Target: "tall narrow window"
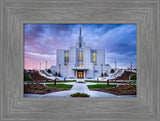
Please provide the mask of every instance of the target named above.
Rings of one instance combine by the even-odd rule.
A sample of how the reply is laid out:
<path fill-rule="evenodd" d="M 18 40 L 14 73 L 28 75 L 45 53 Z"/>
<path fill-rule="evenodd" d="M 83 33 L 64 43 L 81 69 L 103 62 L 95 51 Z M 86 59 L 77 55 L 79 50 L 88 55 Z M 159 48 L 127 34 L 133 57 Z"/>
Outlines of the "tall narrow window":
<path fill-rule="evenodd" d="M 69 62 L 69 53 L 67 52 L 65 52 L 65 62 Z"/>
<path fill-rule="evenodd" d="M 83 53 L 84 52 L 80 51 L 78 53 L 78 61 L 81 62 L 83 61 Z"/>
<path fill-rule="evenodd" d="M 93 52 L 92 55 L 92 62 L 96 62 L 97 60 L 97 56 L 96 52 Z"/>

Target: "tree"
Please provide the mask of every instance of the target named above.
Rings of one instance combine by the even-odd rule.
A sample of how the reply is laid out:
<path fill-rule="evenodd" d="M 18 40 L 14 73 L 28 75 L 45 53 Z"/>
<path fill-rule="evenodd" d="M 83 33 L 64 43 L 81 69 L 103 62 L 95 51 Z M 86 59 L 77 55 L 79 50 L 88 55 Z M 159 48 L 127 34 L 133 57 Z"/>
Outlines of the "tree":
<path fill-rule="evenodd" d="M 101 75 L 102 78 L 104 76 L 102 72 Z"/>
<path fill-rule="evenodd" d="M 114 73 L 116 71 L 113 69 L 111 69 L 111 73 Z"/>
<path fill-rule="evenodd" d="M 132 75 L 130 79 L 131 80 L 136 80 L 136 75 Z"/>
<path fill-rule="evenodd" d="M 28 73 L 24 73 L 24 81 L 33 81 L 30 77 Z"/>
<path fill-rule="evenodd" d="M 105 74 L 103 75 L 108 76 L 106 72 L 105 73 Z"/>
<path fill-rule="evenodd" d="M 48 69 L 48 73 L 51 73 L 51 71 L 52 70 Z"/>

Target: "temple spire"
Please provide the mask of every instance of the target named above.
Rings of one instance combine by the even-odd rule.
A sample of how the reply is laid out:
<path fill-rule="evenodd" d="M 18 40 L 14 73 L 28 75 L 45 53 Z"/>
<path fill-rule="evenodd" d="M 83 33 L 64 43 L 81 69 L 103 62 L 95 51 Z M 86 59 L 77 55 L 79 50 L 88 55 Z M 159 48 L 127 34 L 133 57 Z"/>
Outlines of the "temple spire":
<path fill-rule="evenodd" d="M 80 28 L 79 39 L 79 43 L 78 41 L 79 45 L 79 48 L 82 48 L 83 40 L 82 34 L 81 31 L 81 25 L 80 23 Z"/>
<path fill-rule="evenodd" d="M 81 23 L 80 25 L 80 35 L 78 36 L 82 37 L 81 34 Z"/>

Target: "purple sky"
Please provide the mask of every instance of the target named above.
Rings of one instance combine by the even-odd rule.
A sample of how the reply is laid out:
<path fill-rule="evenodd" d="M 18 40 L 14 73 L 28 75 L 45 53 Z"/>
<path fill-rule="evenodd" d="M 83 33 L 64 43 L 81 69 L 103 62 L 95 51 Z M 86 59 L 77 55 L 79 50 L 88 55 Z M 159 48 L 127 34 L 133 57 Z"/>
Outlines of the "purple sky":
<path fill-rule="evenodd" d="M 48 63 L 48 67 L 49 69 L 51 65 L 56 65 L 56 50 L 59 49 L 64 49 L 66 50 L 75 45 L 78 40 L 79 34 L 79 30 L 80 24 L 25 24 L 24 27 L 24 68 L 27 69 L 39 69 L 40 67 L 40 62 L 41 64 L 41 68 L 44 69 L 45 67 L 45 61 L 49 62 Z M 136 24 L 82 24 L 82 32 L 83 40 L 87 46 L 91 46 L 93 50 L 94 49 L 105 49 L 105 55 L 106 53 L 105 60 L 106 64 L 110 64 L 113 69 L 114 67 L 114 62 L 116 59 L 117 63 L 117 67 L 124 68 L 130 67 L 130 63 L 132 62 L 133 63 L 133 67 L 136 67 Z"/>

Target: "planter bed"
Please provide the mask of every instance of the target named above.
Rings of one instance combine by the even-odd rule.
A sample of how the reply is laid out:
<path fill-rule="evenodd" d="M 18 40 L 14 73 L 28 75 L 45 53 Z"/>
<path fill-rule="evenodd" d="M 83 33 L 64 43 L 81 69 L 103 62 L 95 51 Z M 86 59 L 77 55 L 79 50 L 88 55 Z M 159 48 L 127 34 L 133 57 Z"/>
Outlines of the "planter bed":
<path fill-rule="evenodd" d="M 94 89 L 90 89 L 93 91 L 98 91 L 105 92 L 117 95 L 136 95 L 136 85 L 119 85 L 118 87 L 110 88 L 106 89 L 108 88 Z"/>
<path fill-rule="evenodd" d="M 54 92 L 61 91 L 69 90 L 70 89 L 60 88 L 47 87 L 42 84 L 24 84 L 24 93 L 33 94 L 45 94 Z"/>

